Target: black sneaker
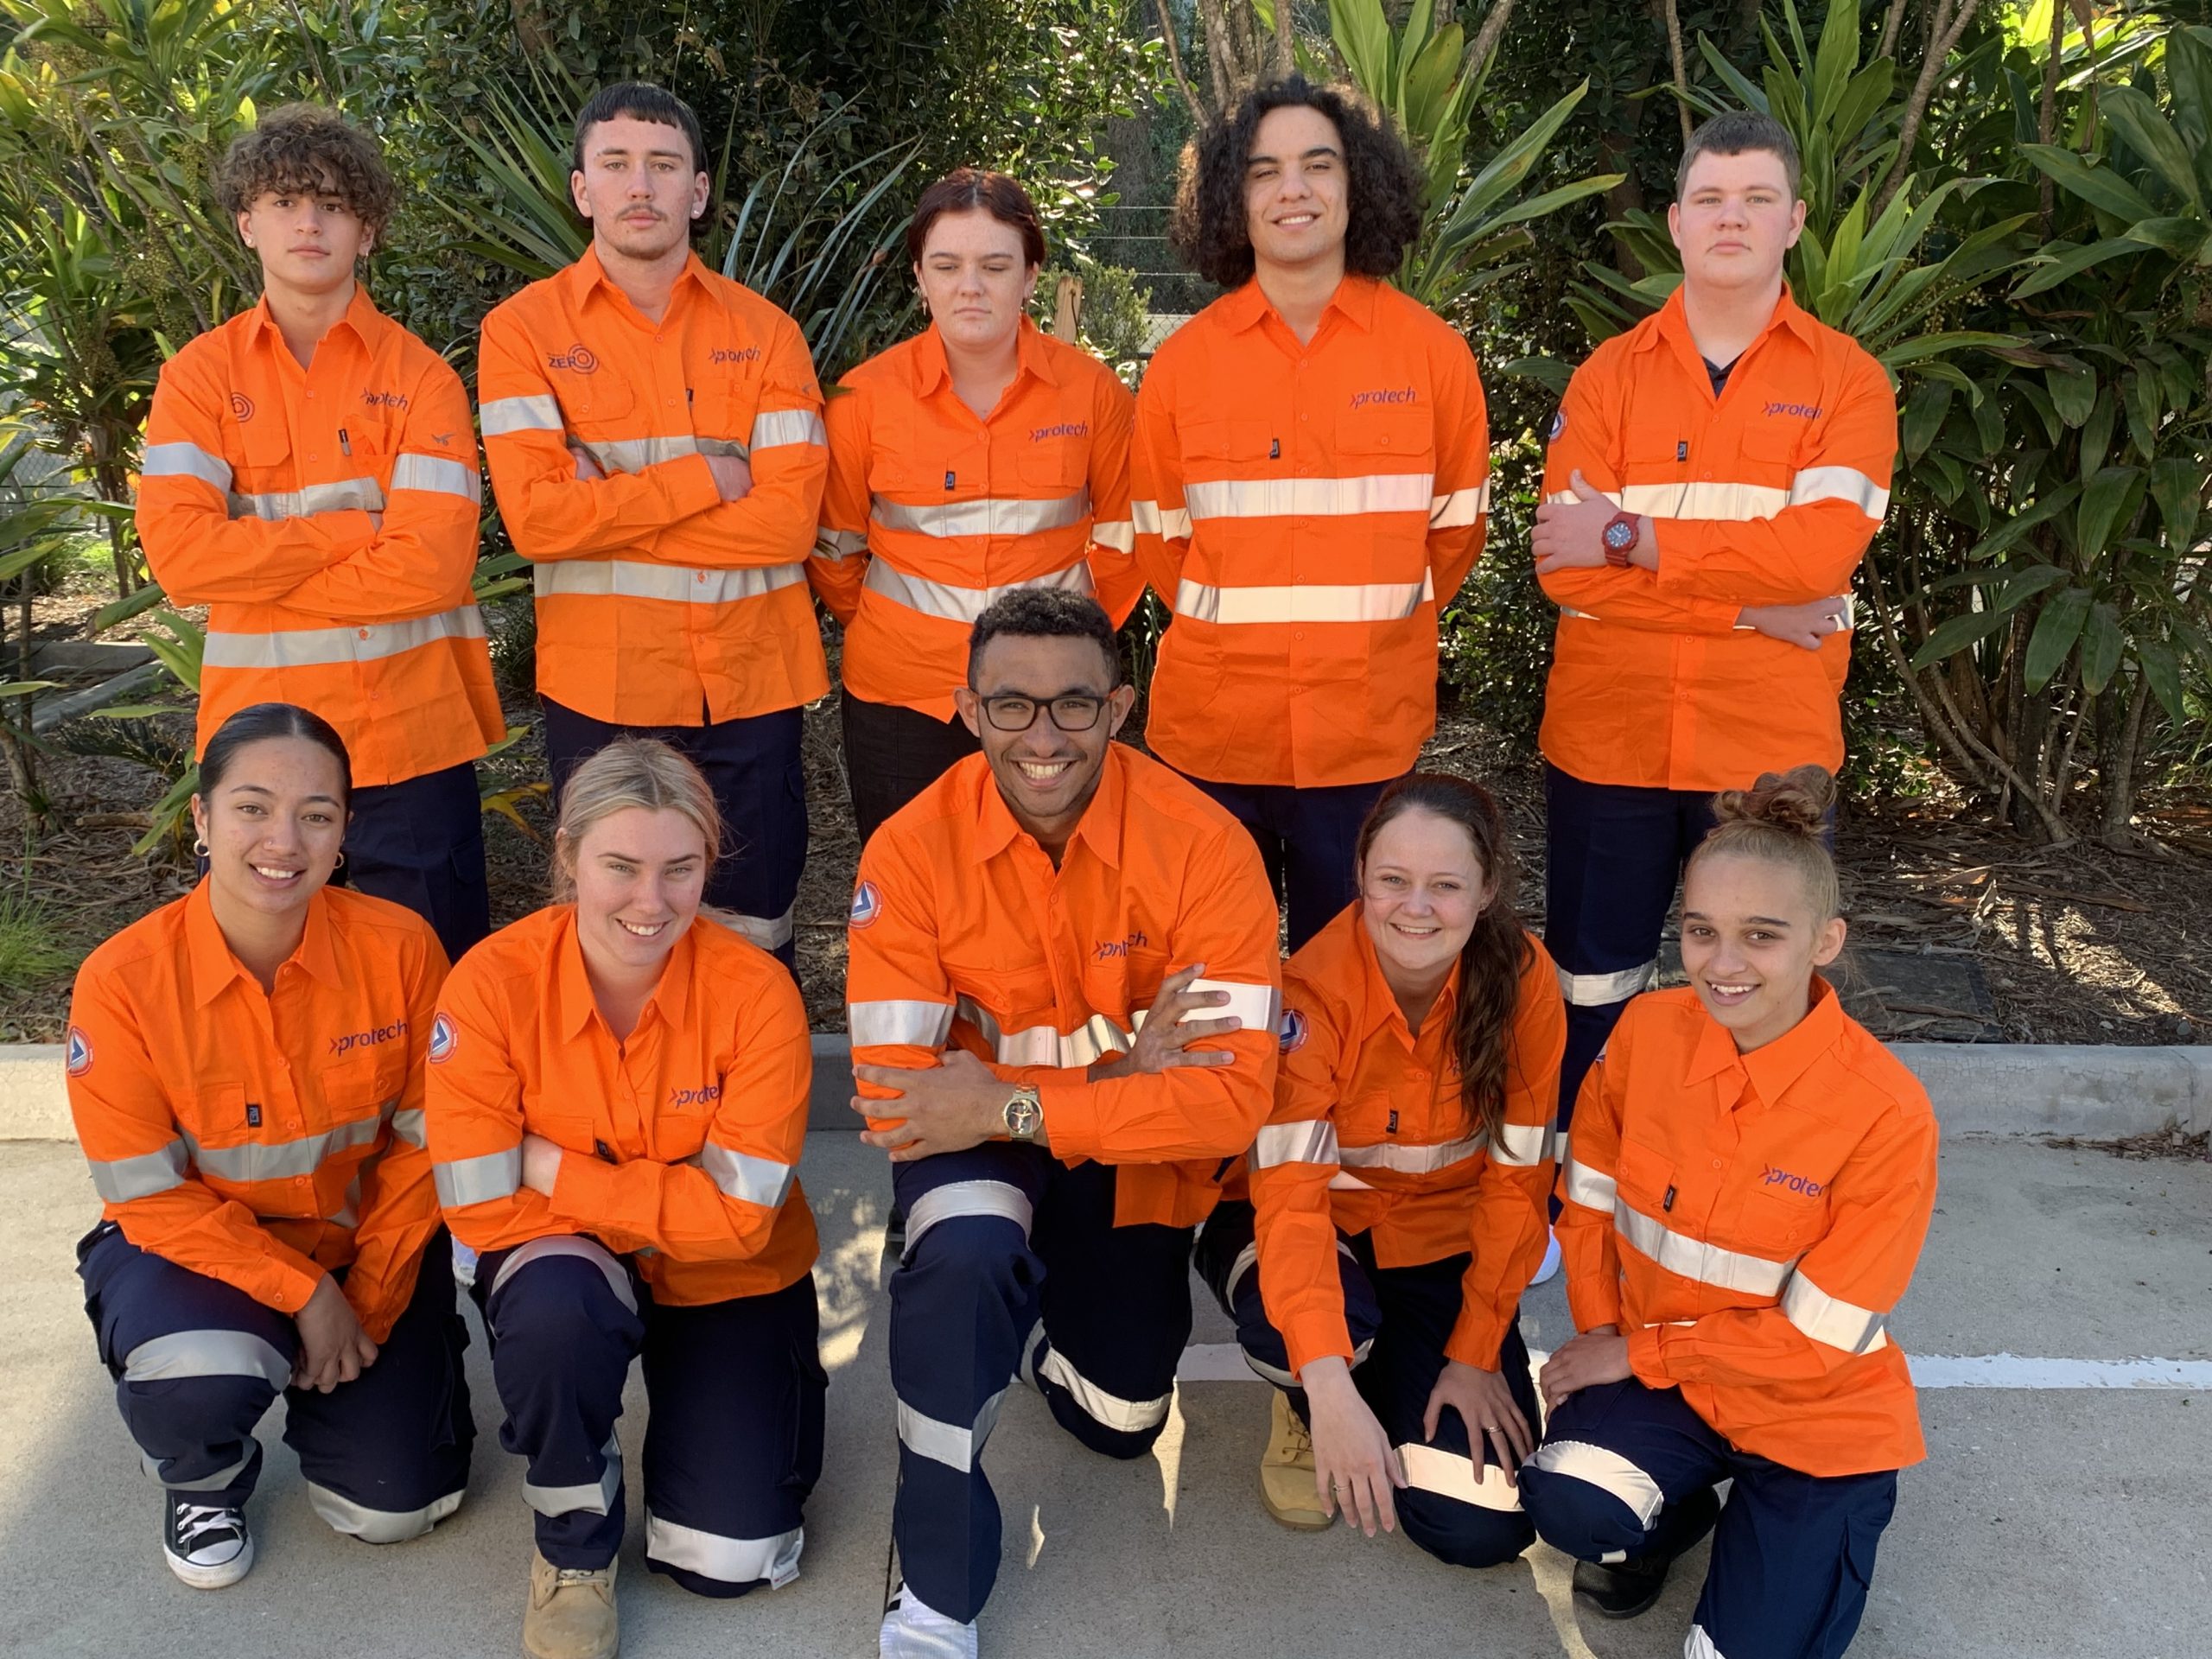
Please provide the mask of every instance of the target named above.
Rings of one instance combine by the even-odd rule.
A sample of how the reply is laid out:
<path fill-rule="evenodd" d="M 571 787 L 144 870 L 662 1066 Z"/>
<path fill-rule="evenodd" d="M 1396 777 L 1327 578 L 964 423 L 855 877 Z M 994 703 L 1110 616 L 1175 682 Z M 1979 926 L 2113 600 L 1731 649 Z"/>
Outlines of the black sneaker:
<path fill-rule="evenodd" d="M 1722 1505 L 1713 1488 L 1701 1488 L 1664 1510 L 1653 1531 L 1653 1543 L 1643 1554 L 1616 1564 L 1577 1561 L 1573 1574 L 1573 1590 L 1602 1618 L 1618 1620 L 1631 1619 L 1650 1610 L 1662 1593 L 1672 1563 L 1712 1529 Z"/>
<path fill-rule="evenodd" d="M 181 1582 L 198 1589 L 218 1589 L 234 1584 L 247 1576 L 254 1560 L 254 1546 L 242 1509 L 195 1502 L 189 1493 L 164 1494 L 164 1554 L 169 1568 Z"/>

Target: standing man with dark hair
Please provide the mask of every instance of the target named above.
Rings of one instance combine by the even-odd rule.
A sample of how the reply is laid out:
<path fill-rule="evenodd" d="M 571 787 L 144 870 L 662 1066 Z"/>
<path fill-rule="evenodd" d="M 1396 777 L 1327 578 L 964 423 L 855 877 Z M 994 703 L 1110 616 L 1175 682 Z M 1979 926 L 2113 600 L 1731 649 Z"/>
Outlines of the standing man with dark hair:
<path fill-rule="evenodd" d="M 792 964 L 791 911 L 806 851 L 800 707 L 828 691 L 827 673 L 805 576 L 828 464 L 821 396 L 808 349 L 793 320 L 758 295 L 708 270 L 688 243 L 713 194 L 696 116 L 663 88 L 629 82 L 598 92 L 577 116 L 571 192 L 594 238 L 579 261 L 494 308 L 483 323 L 480 376 L 483 428 L 495 495 L 518 550 L 535 563 L 537 678 L 556 793 L 580 760 L 622 732 L 661 738 L 691 758 L 710 783 L 724 819 L 726 843 L 705 894 L 755 943 Z"/>
<path fill-rule="evenodd" d="M 1656 315 L 1602 345 L 1575 374 L 1554 423 L 1534 545 L 1536 574 L 1561 611 L 1540 740 L 1547 761 L 1547 946 L 1557 963 L 1569 1013 L 1560 1122 L 1565 1128 L 1582 1080 L 1628 1000 L 1656 980 L 1662 929 L 1684 860 L 1712 826 L 1711 796 L 1808 762 L 1834 771 L 1844 756 L 1838 697 L 1849 664 L 1852 575 L 1885 516 L 1897 436 L 1894 393 L 1881 365 L 1853 340 L 1798 308 L 1783 280 L 1783 262 L 1804 224 L 1797 153 L 1786 129 L 1765 115 L 1730 112 L 1700 127 L 1685 150 L 1668 222 L 1684 264 L 1681 285 Z"/>
<path fill-rule="evenodd" d="M 255 307 L 187 344 L 163 368 L 152 404 L 142 466 L 138 524 L 150 568 L 175 603 L 209 607 L 198 723 L 200 747 L 235 712 L 259 702 L 288 702 L 308 709 L 335 729 L 351 757 L 354 787 L 339 880 L 422 914 L 455 959 L 490 928 L 475 761 L 505 730 L 471 580 L 478 550 L 480 483 L 467 394 L 457 375 L 423 341 L 378 312 L 356 276 L 397 205 L 376 139 L 327 108 L 297 104 L 274 110 L 233 143 L 217 175 L 222 207 L 261 265 L 264 294 Z"/>
<path fill-rule="evenodd" d="M 1040 1391 L 1060 1427 L 1103 1455 L 1133 1459 L 1159 1440 L 1192 1319 L 1189 1290 L 1192 1230 L 1215 1205 L 1222 1169 L 1249 1146 L 1271 1108 L 1280 983 L 1275 907 L 1251 842 L 1226 812 L 1170 770 L 1112 741 L 1135 697 L 1120 678 L 1113 626 L 1095 600 L 1056 588 L 1026 587 L 992 603 L 975 623 L 958 712 L 982 744 L 886 822 L 863 850 L 849 923 L 849 1019 L 870 1144 L 890 1149 L 895 1198 L 908 1216 L 901 1265 L 891 1280 L 890 1344 L 901 1458 L 893 1530 L 904 1580 L 880 1627 L 882 1659 L 976 1659 L 976 1620 L 996 1579 L 1001 1522 L 980 1456 L 1016 1372 Z"/>
<path fill-rule="evenodd" d="M 1355 94 L 1290 77 L 1251 91 L 1193 142 L 1171 234 L 1184 258 L 1229 292 L 1169 339 L 1153 359 L 1139 395 L 1130 469 L 1138 560 L 1174 618 L 1161 644 L 1146 731 L 1149 746 L 1243 822 L 1287 897 L 1293 950 L 1351 902 L 1357 830 L 1386 783 L 1409 770 L 1434 724 L 1438 614 L 1470 571 L 1484 539 L 1488 467 L 1485 404 L 1472 353 L 1452 328 L 1385 283 L 1419 232 L 1422 179 L 1398 139 Z"/>

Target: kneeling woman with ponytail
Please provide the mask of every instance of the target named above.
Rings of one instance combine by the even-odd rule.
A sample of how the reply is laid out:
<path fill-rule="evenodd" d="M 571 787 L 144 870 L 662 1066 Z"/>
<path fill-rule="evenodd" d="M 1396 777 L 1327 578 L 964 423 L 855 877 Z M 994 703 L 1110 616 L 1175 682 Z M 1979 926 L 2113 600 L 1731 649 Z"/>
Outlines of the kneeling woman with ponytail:
<path fill-rule="evenodd" d="M 1399 1522 L 1428 1552 L 1453 1564 L 1483 1567 L 1516 1558 L 1535 1537 L 1516 1493 L 1516 1469 L 1534 1447 L 1538 1414 L 1516 1309 L 1546 1248 L 1551 1130 L 1566 1026 L 1554 964 L 1514 916 L 1515 863 L 1497 805 L 1479 785 L 1442 774 L 1414 773 L 1384 791 L 1357 836 L 1357 900 L 1297 952 L 1287 964 L 1275 1108 L 1249 1156 L 1251 1205 L 1224 1204 L 1206 1225 L 1198 1265 L 1235 1321 L 1249 1363 L 1278 1386 L 1272 1441 L 1262 1469 L 1263 1502 L 1285 1525 L 1324 1528 L 1339 1503 L 1372 1534 Z"/>
<path fill-rule="evenodd" d="M 1835 871 L 1821 837 L 1834 781 L 1810 766 L 1715 798 L 1717 827 L 1691 855 L 1685 877 L 1681 937 L 1688 988 L 1650 992 L 1630 1003 L 1580 1091 L 1558 1226 L 1577 1337 L 1552 1357 L 1540 1378 L 1551 1414 L 1545 1441 L 1522 1479 L 1524 1502 L 1545 1540 L 1579 1559 L 1574 1589 L 1605 1617 L 1631 1618 L 1656 1602 L 1672 1560 L 1716 1524 L 1712 1561 L 1683 1652 L 1694 1659 L 1836 1659 L 1856 1634 L 1901 1468 L 1925 1455 L 1910 1374 L 1884 1328 L 1917 1262 L 1936 1195 L 1937 1126 L 1915 1077 L 1850 1017 L 1819 972 L 1845 943 Z M 1713 1489 L 1732 1480 L 1725 1510 Z"/>
<path fill-rule="evenodd" d="M 429 1137 L 437 1191 L 456 1237 L 476 1251 L 473 1290 L 490 1334 L 506 1447 L 529 1459 L 524 1495 L 537 1516 L 523 1646 L 536 1659 L 610 1659 L 618 1648 L 613 1565 L 625 1526 L 625 1484 L 616 1427 L 630 1362 L 641 1355 L 651 1418 L 643 1448 L 647 1566 L 701 1595 L 731 1597 L 796 1577 L 803 1543 L 801 1507 L 821 1469 L 824 1376 L 817 1355 L 816 1228 L 794 1175 L 804 1141 L 810 1074 L 810 1035 L 798 990 L 782 965 L 699 906 L 720 830 L 712 791 L 692 764 L 660 741 L 621 737 L 579 764 L 564 787 L 556 846 L 556 903 L 477 945 L 448 980 L 429 1045 Z"/>

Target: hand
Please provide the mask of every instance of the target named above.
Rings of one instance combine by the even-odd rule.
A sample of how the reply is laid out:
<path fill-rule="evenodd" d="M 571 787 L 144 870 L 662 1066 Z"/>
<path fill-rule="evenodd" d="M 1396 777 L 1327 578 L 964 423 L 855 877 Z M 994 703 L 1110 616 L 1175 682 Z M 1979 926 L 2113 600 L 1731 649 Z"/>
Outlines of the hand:
<path fill-rule="evenodd" d="M 570 450 L 575 461 L 575 477 L 579 481 L 593 481 L 603 480 L 606 474 L 589 451 L 579 446 L 572 445 Z"/>
<path fill-rule="evenodd" d="M 555 1142 L 534 1134 L 526 1134 L 522 1142 L 522 1183 L 524 1186 L 550 1198 L 557 1180 L 563 1149 Z"/>
<path fill-rule="evenodd" d="M 1539 1375 L 1539 1382 L 1548 1409 L 1554 1409 L 1572 1395 L 1583 1389 L 1628 1379 L 1632 1374 L 1629 1360 L 1627 1340 L 1611 1325 L 1580 1334 L 1554 1353 Z"/>
<path fill-rule="evenodd" d="M 339 1384 L 352 1382 L 378 1357 L 378 1346 L 367 1338 L 353 1307 L 334 1277 L 326 1274 L 295 1319 L 301 1345 L 291 1377 L 292 1386 L 328 1393 Z"/>
<path fill-rule="evenodd" d="M 1456 1410 L 1466 1429 L 1478 1468 L 1482 1461 L 1484 1436 L 1510 1487 L 1517 1485 L 1517 1470 L 1535 1452 L 1535 1440 L 1529 1426 L 1516 1403 L 1501 1370 L 1482 1369 L 1455 1361 L 1447 1361 L 1432 1391 L 1424 1416 L 1424 1440 L 1433 1443 L 1444 1407 Z"/>
<path fill-rule="evenodd" d="M 916 1069 L 859 1065 L 854 1068 L 856 1080 L 894 1091 L 895 1101 L 853 1096 L 851 1108 L 865 1116 L 885 1117 L 895 1111 L 903 1116 L 903 1122 L 861 1135 L 863 1143 L 887 1149 L 893 1161 L 907 1161 L 939 1154 L 963 1150 L 1005 1133 L 1004 1108 L 1013 1089 L 967 1050 L 957 1048 L 944 1052 L 937 1066 Z M 1045 1144 L 1045 1129 L 1040 1126 L 1036 1144 Z"/>
<path fill-rule="evenodd" d="M 1339 1356 L 1311 1362 L 1300 1373 L 1307 1395 L 1319 1500 L 1324 1515 L 1334 1516 L 1340 1501 L 1348 1518 L 1372 1538 L 1379 1524 L 1383 1532 L 1395 1531 L 1395 1506 L 1391 1490 L 1407 1484 L 1385 1432 L 1351 1379 L 1348 1363 Z"/>
<path fill-rule="evenodd" d="M 1230 999 L 1227 991 L 1193 992 L 1186 988 L 1204 975 L 1205 963 L 1197 963 L 1164 976 L 1156 996 L 1140 1025 L 1130 1051 L 1095 1062 L 1087 1071 L 1091 1082 L 1118 1075 L 1159 1072 L 1177 1066 L 1219 1066 L 1232 1064 L 1236 1055 L 1227 1050 L 1192 1048 L 1192 1045 L 1243 1029 L 1242 1018 L 1232 1015 L 1218 1019 L 1185 1020 L 1185 1014 L 1226 1004 Z"/>
<path fill-rule="evenodd" d="M 704 457 L 713 475 L 721 499 L 725 503 L 743 499 L 753 488 L 753 477 L 747 459 L 732 455 L 711 454 Z"/>
<path fill-rule="evenodd" d="M 1591 485 L 1579 469 L 1572 473 L 1568 487 L 1574 501 L 1539 505 L 1532 542 L 1535 571 L 1541 576 L 1563 569 L 1603 567 L 1608 563 L 1602 532 L 1618 510 L 1614 502 Z M 1651 535 L 1647 523 L 1637 551 L 1643 551 Z"/>
<path fill-rule="evenodd" d="M 1817 651 L 1827 637 L 1844 631 L 1848 597 L 1840 595 L 1789 606 L 1746 607 L 1738 614 L 1738 624 L 1750 626 L 1768 636 L 1809 651 Z"/>

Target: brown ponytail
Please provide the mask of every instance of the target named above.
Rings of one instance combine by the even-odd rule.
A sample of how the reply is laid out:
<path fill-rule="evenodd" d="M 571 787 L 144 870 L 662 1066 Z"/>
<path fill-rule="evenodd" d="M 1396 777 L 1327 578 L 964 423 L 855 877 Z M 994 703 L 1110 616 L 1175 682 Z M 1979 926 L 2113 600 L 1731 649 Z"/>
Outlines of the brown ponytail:
<path fill-rule="evenodd" d="M 1469 779 L 1437 772 L 1414 772 L 1386 788 L 1360 828 L 1356 858 L 1363 868 L 1374 838 L 1385 825 L 1408 811 L 1422 810 L 1457 824 L 1466 833 L 1493 891 L 1460 954 L 1459 985 L 1452 1039 L 1460 1073 L 1462 1102 L 1496 1145 L 1504 1123 L 1506 1076 L 1521 978 L 1533 958 L 1533 950 L 1515 912 L 1518 866 L 1501 813 L 1488 790 Z"/>
<path fill-rule="evenodd" d="M 1713 798 L 1716 827 L 1690 855 L 1690 868 L 1711 855 L 1732 854 L 1787 866 L 1799 873 L 1818 924 L 1841 915 L 1840 882 L 1825 838 L 1837 793 L 1834 777 L 1819 766 L 1803 765 L 1783 773 L 1763 773 L 1751 790 L 1722 791 Z"/>

